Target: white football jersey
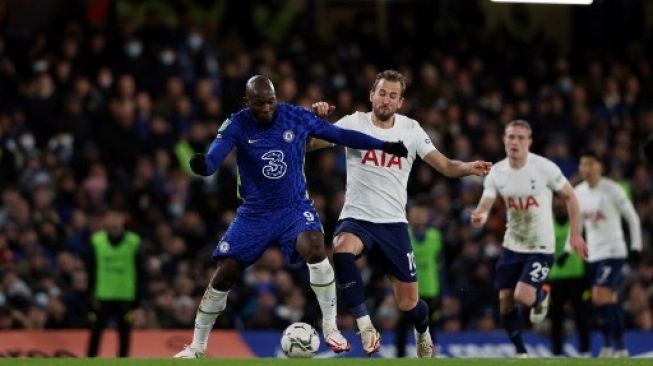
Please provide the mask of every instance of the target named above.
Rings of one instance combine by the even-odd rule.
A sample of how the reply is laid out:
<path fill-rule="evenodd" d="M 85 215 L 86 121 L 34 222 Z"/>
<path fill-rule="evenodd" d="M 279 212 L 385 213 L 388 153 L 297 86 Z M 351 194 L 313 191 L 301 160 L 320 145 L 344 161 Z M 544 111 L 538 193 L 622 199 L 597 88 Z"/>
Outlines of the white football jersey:
<path fill-rule="evenodd" d="M 553 254 L 555 249 L 552 203 L 553 192 L 561 190 L 567 182 L 559 167 L 549 160 L 537 154 L 528 153 L 527 162 L 520 170 L 511 168 L 507 158 L 494 165 L 484 182 L 483 197 L 496 198 L 497 194 L 503 198 L 507 212 L 507 224 L 503 245 L 510 250 L 523 253 L 540 253 Z"/>
<path fill-rule="evenodd" d="M 335 123 L 338 127 L 358 131 L 375 137 L 382 140 L 391 142 L 402 140 L 408 151 L 408 158 L 400 158 L 396 156 L 387 154 L 380 150 L 361 150 L 346 148 L 347 174 L 347 181 L 345 201 L 343 209 L 340 215 L 340 219 L 351 218 L 377 223 L 406 222 L 407 184 L 412 165 L 417 155 L 423 157 L 432 151 L 436 149 L 427 135 L 418 122 L 403 115 L 395 114 L 395 122 L 392 128 L 385 129 L 375 126 L 371 119 L 372 113 L 355 112 L 340 119 Z"/>
<path fill-rule="evenodd" d="M 631 248 L 635 250 L 642 250 L 642 236 L 639 218 L 632 204 L 621 187 L 611 179 L 603 177 L 593 189 L 585 180 L 574 188 L 579 204 L 584 226 L 589 252 L 588 261 L 592 262 L 612 258 L 627 258 L 627 249 L 622 226 L 621 217 L 626 218 L 630 231 Z"/>

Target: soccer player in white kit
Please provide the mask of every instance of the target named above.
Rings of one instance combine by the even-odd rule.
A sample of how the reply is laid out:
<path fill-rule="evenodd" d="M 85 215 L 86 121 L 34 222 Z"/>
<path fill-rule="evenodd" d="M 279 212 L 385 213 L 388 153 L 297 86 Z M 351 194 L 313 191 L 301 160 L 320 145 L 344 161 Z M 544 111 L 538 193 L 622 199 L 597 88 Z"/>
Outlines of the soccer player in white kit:
<path fill-rule="evenodd" d="M 622 311 L 619 305 L 617 292 L 622 280 L 621 271 L 629 252 L 624 237 L 621 218 L 625 219 L 629 228 L 630 248 L 636 258 L 642 249 L 642 237 L 640 220 L 632 204 L 621 187 L 611 179 L 602 176 L 602 162 L 596 153 L 588 151 L 581 154 L 579 169 L 584 181 L 578 184 L 575 189 L 579 204 L 589 250 L 588 262 L 592 284 L 592 303 L 596 308 L 603 337 L 603 345 L 600 356 L 611 356 L 622 357 L 629 356 L 623 340 L 624 327 Z M 565 260 L 564 256 L 558 260 Z"/>
<path fill-rule="evenodd" d="M 518 304 L 531 308 L 530 320 L 534 323 L 542 321 L 545 317 L 548 309 L 549 295 L 542 287 L 551 267 L 555 245 L 552 206 L 553 191 L 559 194 L 565 201 L 570 220 L 570 244 L 583 258 L 587 258 L 587 247 L 581 235 L 579 208 L 573 189 L 557 166 L 550 160 L 529 152 L 532 141 L 532 130 L 527 121 L 515 120 L 506 125 L 503 138 L 507 157 L 493 166 L 484 183 L 484 190 L 478 205 L 471 215 L 472 225 L 479 228 L 487 222 L 488 215 L 498 195 L 503 198 L 507 212 L 507 228 L 504 236 L 502 252 L 496 266 L 495 284 L 499 291 L 499 303 L 503 324 L 511 341 L 515 345 L 517 357 L 528 357 L 521 333 L 521 319 Z"/>
<path fill-rule="evenodd" d="M 378 74 L 369 94 L 373 112 L 364 113 L 357 112 L 342 118 L 336 122 L 337 126 L 362 132 L 378 138 L 390 138 L 403 141 L 409 152 L 406 158 L 386 154 L 378 150 L 360 150 L 347 148 L 347 187 L 345 201 L 335 232 L 333 258 L 337 284 L 343 300 L 357 320 L 364 350 L 369 356 L 380 349 L 380 336 L 371 321 L 365 303 L 363 283 L 360 272 L 355 263 L 356 258 L 368 252 L 376 252 L 383 268 L 392 281 L 396 301 L 399 308 L 414 325 L 418 357 L 433 357 L 435 351 L 428 327 L 428 304 L 419 298 L 414 254 L 411 246 L 406 218 L 407 182 L 416 155 L 447 177 L 457 177 L 471 175 L 485 176 L 491 167 L 491 163 L 481 161 L 463 162 L 450 160 L 437 150 L 418 122 L 395 112 L 402 106 L 406 83 L 404 76 L 393 70 L 387 70 Z M 319 116 L 327 116 L 330 107 L 325 101 L 313 104 L 314 109 Z M 315 140 L 308 149 L 313 149 L 330 146 L 321 140 Z"/>

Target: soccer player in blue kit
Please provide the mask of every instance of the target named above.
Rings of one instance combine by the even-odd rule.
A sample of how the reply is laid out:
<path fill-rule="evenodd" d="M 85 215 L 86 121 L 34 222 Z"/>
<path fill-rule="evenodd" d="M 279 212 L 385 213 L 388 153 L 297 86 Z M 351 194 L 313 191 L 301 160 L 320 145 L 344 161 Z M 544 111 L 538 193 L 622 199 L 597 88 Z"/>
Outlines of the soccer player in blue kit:
<path fill-rule="evenodd" d="M 246 108 L 230 116 L 222 125 L 207 154 L 195 154 L 190 161 L 192 172 L 207 177 L 215 172 L 229 152 L 236 147 L 241 184 L 240 193 L 243 200 L 235 218 L 213 252 L 213 256 L 217 261 L 217 269 L 200 303 L 196 316 L 192 343 L 176 354 L 174 358 L 200 358 L 204 356 L 209 334 L 218 315 L 225 309 L 229 290 L 238 280 L 246 268 L 257 260 L 267 248 L 278 243 L 287 260 L 294 261 L 300 258 L 307 262 L 311 286 L 316 295 L 323 317 L 323 330 L 325 342 L 336 353 L 348 351 L 351 346 L 336 327 L 336 292 L 334 272 L 328 260 L 319 218 L 307 194 L 304 173 L 305 140 L 313 136 L 338 144 L 360 149 L 379 149 L 385 153 L 406 158 L 408 151 L 402 142 L 385 142 L 362 133 L 336 127 L 316 116 L 312 111 L 285 103 L 278 104 L 274 87 L 268 78 L 257 75 L 248 80 L 246 87 Z"/>

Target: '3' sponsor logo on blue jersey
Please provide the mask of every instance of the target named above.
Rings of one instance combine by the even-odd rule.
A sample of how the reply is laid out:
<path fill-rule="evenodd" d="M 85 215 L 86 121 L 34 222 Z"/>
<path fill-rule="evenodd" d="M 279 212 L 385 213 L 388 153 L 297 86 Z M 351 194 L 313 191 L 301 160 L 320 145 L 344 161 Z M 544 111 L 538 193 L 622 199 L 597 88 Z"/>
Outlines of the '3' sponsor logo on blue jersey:
<path fill-rule="evenodd" d="M 261 159 L 266 161 L 269 163 L 262 167 L 262 174 L 266 177 L 270 179 L 278 179 L 284 176 L 287 170 L 287 165 L 284 161 L 284 155 L 283 151 L 279 150 L 270 150 L 262 155 Z"/>

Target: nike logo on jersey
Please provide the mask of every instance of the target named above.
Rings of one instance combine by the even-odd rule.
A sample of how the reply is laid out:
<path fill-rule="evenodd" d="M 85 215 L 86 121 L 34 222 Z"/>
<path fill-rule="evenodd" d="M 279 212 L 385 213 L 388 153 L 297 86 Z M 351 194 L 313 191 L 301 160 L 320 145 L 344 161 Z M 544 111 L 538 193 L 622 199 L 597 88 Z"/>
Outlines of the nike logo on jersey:
<path fill-rule="evenodd" d="M 416 275 L 416 272 L 410 272 L 410 276 L 413 277 Z"/>
<path fill-rule="evenodd" d="M 258 141 L 260 140 L 258 139 L 248 139 L 248 143 L 251 144 L 253 144 L 257 142 Z"/>

